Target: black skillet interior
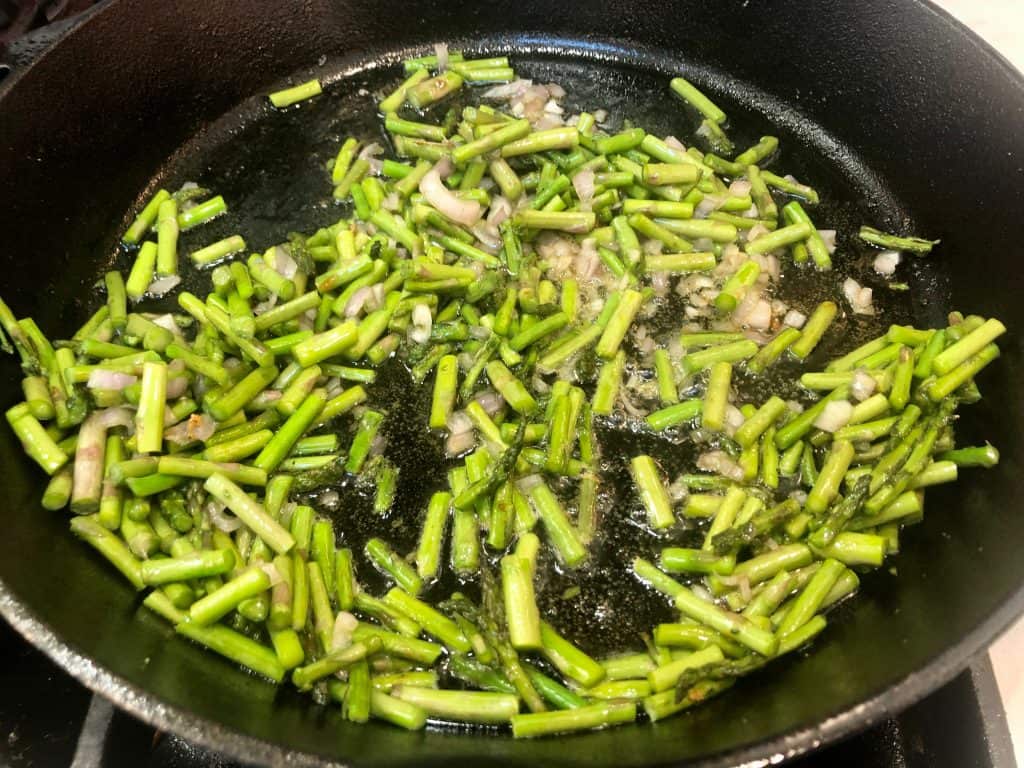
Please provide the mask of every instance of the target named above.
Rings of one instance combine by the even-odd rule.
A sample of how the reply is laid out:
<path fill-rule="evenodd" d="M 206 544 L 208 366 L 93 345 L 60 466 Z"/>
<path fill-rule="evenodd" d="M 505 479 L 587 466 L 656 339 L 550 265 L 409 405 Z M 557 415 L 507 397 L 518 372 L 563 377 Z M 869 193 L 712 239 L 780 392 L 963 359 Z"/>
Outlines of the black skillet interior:
<path fill-rule="evenodd" d="M 444 39 L 482 50 L 520 51 L 520 71 L 564 83 L 578 104 L 633 116 L 645 127 L 686 137 L 692 128 L 665 95 L 665 74 L 683 71 L 707 86 L 736 119 L 738 139 L 773 130 L 783 138 L 784 165 L 831 194 L 818 219 L 847 230 L 862 220 L 894 228 L 909 226 L 945 241 L 933 265 L 908 267 L 912 301 L 902 309 L 919 322 L 935 322 L 951 306 L 999 315 L 1012 327 L 1022 325 L 1014 288 L 1015 209 L 1023 196 L 1020 169 L 1013 161 L 1015 119 L 1024 103 L 1019 81 L 947 21 L 924 7 L 868 3 L 833 8 L 829 19 L 809 19 L 799 2 L 773 4 L 771 11 L 727 4 L 709 15 L 695 4 L 560 9 L 527 2 L 499 11 L 476 6 L 384 3 L 368 9 L 340 2 L 290 8 L 250 3 L 176 4 L 176 10 L 124 1 L 98 15 L 35 67 L 0 100 L 2 114 L 24 117 L 0 122 L 6 274 L 2 293 L 18 312 L 35 315 L 45 329 L 72 328 L 96 300 L 91 279 L 111 261 L 121 216 L 153 176 L 170 185 L 189 179 L 214 186 L 239 213 L 212 226 L 244 231 L 256 247 L 276 241 L 289 229 L 334 218 L 318 168 L 353 123 L 373 127 L 370 91 L 396 76 L 386 66 L 404 46 Z M 275 748 L 237 738 L 233 730 L 282 747 L 361 764 L 429 764 L 454 759 L 523 763 L 644 765 L 707 757 L 710 763 L 803 750 L 909 700 L 940 681 L 1015 611 L 1024 565 L 1015 554 L 1024 526 L 1014 510 L 1021 415 L 1008 382 L 1020 345 L 1011 338 L 1003 361 L 982 381 L 987 400 L 972 409 L 962 434 L 989 438 L 1005 451 L 1000 469 L 930 494 L 927 522 L 904 537 L 904 551 L 894 562 L 901 578 L 875 573 L 808 658 L 780 664 L 687 716 L 662 724 L 530 744 L 479 734 L 404 734 L 382 726 L 353 727 L 287 690 L 276 691 L 178 639 L 137 604 L 119 580 L 66 534 L 65 521 L 38 508 L 39 479 L 3 430 L 2 459 L 9 501 L 7 535 L 0 538 L 0 607 L 37 641 L 132 710 L 218 747 L 267 760 L 281 756 Z M 270 117 L 259 94 L 293 70 L 296 79 L 315 74 L 333 83 L 326 97 L 307 109 Z M 849 244 L 839 270 L 857 273 L 862 254 Z M 0 392 L 4 403 L 18 397 L 9 365 Z M 420 21 L 401 30 L 382 19 Z M 309 120 L 323 132 L 291 130 Z M 613 610 L 599 626 L 617 624 Z"/>

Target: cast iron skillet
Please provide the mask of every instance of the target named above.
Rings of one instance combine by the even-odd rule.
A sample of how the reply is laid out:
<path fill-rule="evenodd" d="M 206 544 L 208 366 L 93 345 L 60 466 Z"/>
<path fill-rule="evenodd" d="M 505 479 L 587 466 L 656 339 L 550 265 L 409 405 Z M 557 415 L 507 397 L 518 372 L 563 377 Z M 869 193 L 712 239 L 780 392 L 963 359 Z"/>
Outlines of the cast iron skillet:
<path fill-rule="evenodd" d="M 1011 329 L 1002 358 L 983 378 L 984 403 L 971 408 L 963 440 L 991 439 L 1004 453 L 998 470 L 969 476 L 954 488 L 930 490 L 926 521 L 903 537 L 904 551 L 892 561 L 900 577 L 875 573 L 806 657 L 774 665 L 705 706 L 674 720 L 563 739 L 523 742 L 479 732 L 404 733 L 383 725 L 353 726 L 285 688 L 277 690 L 184 641 L 143 608 L 116 575 L 67 533 L 65 520 L 38 507 L 42 482 L 6 429 L 0 430 L 0 463 L 6 500 L 0 537 L 0 613 L 78 678 L 142 719 L 219 750 L 257 762 L 420 766 L 452 763 L 527 765 L 737 765 L 786 758 L 849 734 L 907 705 L 949 679 L 1024 608 L 1024 519 L 1019 509 L 1023 423 L 1016 378 L 1024 316 L 1018 260 L 1024 192 L 1018 137 L 1024 106 L 1024 82 L 1005 62 L 948 17 L 922 2 L 874 0 L 833 3 L 814 13 L 802 1 L 745 2 L 514 2 L 177 0 L 174 4 L 121 0 L 93 15 L 29 68 L 0 85 L 0 265 L 3 295 L 19 314 L 32 314 L 47 329 L 74 328 L 94 301 L 93 278 L 112 262 L 116 238 L 126 223 L 110 213 L 129 210 L 156 176 L 180 183 L 182 173 L 208 174 L 259 201 L 261 188 L 291 177 L 280 156 L 253 151 L 246 171 L 206 166 L 205 157 L 240 131 L 238 118 L 213 123 L 231 110 L 255 119 L 267 110 L 258 96 L 285 78 L 323 74 L 340 92 L 392 78 L 399 56 L 436 40 L 514 53 L 540 73 L 585 60 L 597 74 L 568 84 L 616 109 L 664 100 L 664 74 L 681 71 L 706 87 L 751 132 L 773 126 L 786 146 L 825 158 L 807 171 L 840 201 L 836 216 L 868 217 L 881 227 L 913 229 L 944 241 L 932 265 L 911 268 L 911 313 L 918 322 L 935 322 L 951 307 L 1000 316 Z M 15 365 L 0 362 L 0 403 L 19 398 Z M 266 208 L 253 218 L 271 220 L 280 212 Z M 651 113 L 656 128 L 675 118 Z"/>

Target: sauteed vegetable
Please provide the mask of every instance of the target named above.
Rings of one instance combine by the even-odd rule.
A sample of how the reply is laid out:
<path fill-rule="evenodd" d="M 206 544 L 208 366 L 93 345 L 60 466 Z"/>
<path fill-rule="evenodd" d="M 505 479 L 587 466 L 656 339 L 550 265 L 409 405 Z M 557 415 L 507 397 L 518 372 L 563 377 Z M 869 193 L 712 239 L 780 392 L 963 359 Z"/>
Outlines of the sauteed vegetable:
<path fill-rule="evenodd" d="M 693 122 L 690 146 L 598 111 L 568 114 L 561 87 L 517 79 L 506 57 L 471 59 L 440 46 L 434 55 L 405 61 L 406 78 L 379 102 L 387 148 L 363 136 L 344 139 L 324 176 L 338 207 L 338 223 L 251 253 L 244 231 L 185 254 L 178 235 L 228 211 L 227 201 L 195 185 L 155 193 L 122 237 L 131 270 L 104 275 L 105 302 L 76 334 L 56 342 L 0 301 L 5 349 L 20 356 L 25 399 L 5 413 L 28 454 L 50 477 L 42 505 L 71 513 L 71 530 L 110 562 L 179 633 L 261 675 L 339 704 L 350 721 L 378 718 L 412 730 L 444 721 L 508 727 L 516 737 L 532 737 L 670 716 L 724 690 L 739 678 L 804 646 L 827 627 L 828 610 L 857 591 L 859 575 L 898 551 L 901 528 L 922 520 L 925 487 L 954 481 L 961 467 L 992 467 L 1000 456 L 993 446 L 957 446 L 954 433 L 957 408 L 982 397 L 974 377 L 998 356 L 999 320 L 952 312 L 945 328 L 923 329 L 897 324 L 830 361 L 819 346 L 842 316 L 875 314 L 873 290 L 850 277 L 835 235 L 811 217 L 819 194 L 776 167 L 779 139 L 766 135 L 748 149 L 733 146 L 725 113 L 690 82 L 675 77 L 667 94 Z M 596 549 L 617 549 L 607 521 L 628 517 L 643 531 L 643 552 L 625 561 L 615 579 L 639 581 L 673 610 L 672 619 L 646 628 L 622 654 L 594 658 L 587 637 L 570 635 L 541 597 L 553 572 L 568 580 L 592 567 Z M 405 473 L 387 442 L 389 423 L 414 421 L 446 454 L 444 469 L 416 509 L 401 501 Z M 878 250 L 874 265 L 887 292 L 907 289 L 892 279 L 902 259 L 926 256 L 938 242 L 862 227 L 857 236 Z M 381 524 L 360 548 L 349 546 L 345 503 L 351 493 L 369 496 Z M 390 407 L 374 395 L 376 381 L 400 375 L 411 394 L 427 392 L 429 409 Z M 806 304 L 782 299 L 779 287 L 794 274 L 813 275 L 830 297 Z M 300 109 L 323 90 L 315 80 L 269 96 L 273 109 Z M 420 535 L 410 552 L 389 537 L 389 520 L 417 519 Z M 629 467 L 631 508 L 607 492 L 616 459 Z M 183 275 L 209 278 L 206 296 L 179 287 Z M 611 433 L 635 437 L 614 445 L 658 446 L 612 456 Z M 179 312 L 151 312 L 151 300 L 173 293 Z M 662 457 L 685 455 L 685 472 L 669 472 Z M 465 90 L 482 89 L 467 107 L 450 106 Z M 592 599 L 576 584 L 561 599 Z"/>

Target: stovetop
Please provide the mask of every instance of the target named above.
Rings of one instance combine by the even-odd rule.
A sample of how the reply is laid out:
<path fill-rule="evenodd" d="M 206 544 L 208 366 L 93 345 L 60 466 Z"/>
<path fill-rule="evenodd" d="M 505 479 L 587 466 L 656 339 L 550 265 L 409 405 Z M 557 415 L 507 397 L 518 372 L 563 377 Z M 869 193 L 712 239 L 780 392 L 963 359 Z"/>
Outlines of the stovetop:
<path fill-rule="evenodd" d="M 0 768 L 35 768 L 55 766 L 78 768 L 239 768 L 242 764 L 157 730 L 120 711 L 104 699 L 94 695 L 26 642 L 0 619 Z M 1013 752 L 999 695 L 987 655 L 983 655 L 972 667 L 943 688 L 905 712 L 857 736 L 789 764 L 795 768 L 1015 768 Z"/>

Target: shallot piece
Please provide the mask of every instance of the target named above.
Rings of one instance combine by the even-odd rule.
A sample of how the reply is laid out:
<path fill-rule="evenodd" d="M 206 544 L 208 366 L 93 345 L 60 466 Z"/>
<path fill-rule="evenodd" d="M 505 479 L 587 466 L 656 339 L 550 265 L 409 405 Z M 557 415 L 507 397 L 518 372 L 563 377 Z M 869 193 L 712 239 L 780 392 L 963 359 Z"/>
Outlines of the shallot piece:
<path fill-rule="evenodd" d="M 790 327 L 798 329 L 802 328 L 807 320 L 807 316 L 801 312 L 795 309 L 790 309 L 785 315 L 783 319 L 783 324 Z"/>
<path fill-rule="evenodd" d="M 281 246 L 276 246 L 272 252 L 273 268 L 284 277 L 290 280 L 295 276 L 298 270 L 298 264 L 291 256 L 287 249 Z"/>
<path fill-rule="evenodd" d="M 115 391 L 120 391 L 133 384 L 137 381 L 137 377 L 133 375 L 119 372 L 98 369 L 91 372 L 85 386 L 90 389 L 97 389 Z"/>
<path fill-rule="evenodd" d="M 331 642 L 331 651 L 343 650 L 352 644 L 352 636 L 359 623 L 357 618 L 351 613 L 346 611 L 340 611 L 336 618 L 333 627 Z"/>
<path fill-rule="evenodd" d="M 151 282 L 148 287 L 146 293 L 153 297 L 158 298 L 163 296 L 170 292 L 181 283 L 181 277 L 176 275 L 170 275 L 168 276 L 158 277 Z"/>
<path fill-rule="evenodd" d="M 893 250 L 886 250 L 878 253 L 873 262 L 873 268 L 877 273 L 890 278 L 895 272 L 896 268 L 901 261 L 901 253 Z"/>
<path fill-rule="evenodd" d="M 742 482 L 744 478 L 744 469 L 724 451 L 711 451 L 698 456 L 697 467 L 702 470 L 720 475 L 736 482 Z"/>
<path fill-rule="evenodd" d="M 423 344 L 429 340 L 432 328 L 432 315 L 429 307 L 425 304 L 416 304 L 412 312 L 412 318 L 413 326 L 409 333 L 409 337 L 414 343 Z"/>
<path fill-rule="evenodd" d="M 863 401 L 872 395 L 877 387 L 877 383 L 874 378 L 869 375 L 862 369 L 858 369 L 854 373 L 850 388 L 851 394 L 859 401 Z"/>
<path fill-rule="evenodd" d="M 265 563 L 260 563 L 258 567 L 266 573 L 270 580 L 270 587 L 272 588 L 281 583 L 283 579 L 279 571 L 273 563 L 263 562 Z"/>
<path fill-rule="evenodd" d="M 242 521 L 233 515 L 226 512 L 226 506 L 218 501 L 210 501 L 204 506 L 204 511 L 213 526 L 227 534 L 239 529 L 243 525 Z"/>
<path fill-rule="evenodd" d="M 470 200 L 461 200 L 445 186 L 436 167 L 427 172 L 420 182 L 419 189 L 428 203 L 450 220 L 465 226 L 471 226 L 479 220 L 481 215 L 481 207 L 478 202 Z"/>
<path fill-rule="evenodd" d="M 812 426 L 832 434 L 848 424 L 851 417 L 853 408 L 852 404 L 845 400 L 831 401 L 826 405 L 822 412 L 814 422 Z"/>
<path fill-rule="evenodd" d="M 820 237 L 821 237 L 830 255 L 834 255 L 836 248 L 836 230 L 832 229 L 817 230 Z"/>
<path fill-rule="evenodd" d="M 847 278 L 842 285 L 842 289 L 844 296 L 847 300 L 855 314 L 874 315 L 875 311 L 872 302 L 872 289 L 870 288 L 861 286 L 857 281 L 852 278 Z"/>
<path fill-rule="evenodd" d="M 591 169 L 585 169 L 575 174 L 572 178 L 572 184 L 581 203 L 588 205 L 594 196 L 595 188 L 595 172 Z"/>

